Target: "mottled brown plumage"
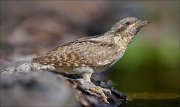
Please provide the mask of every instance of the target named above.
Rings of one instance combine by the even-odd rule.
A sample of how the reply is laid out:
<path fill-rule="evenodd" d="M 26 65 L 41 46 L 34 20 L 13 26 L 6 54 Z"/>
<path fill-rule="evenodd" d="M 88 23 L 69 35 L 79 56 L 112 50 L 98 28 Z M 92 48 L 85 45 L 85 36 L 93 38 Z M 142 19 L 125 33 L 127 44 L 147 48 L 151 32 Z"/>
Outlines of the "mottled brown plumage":
<path fill-rule="evenodd" d="M 58 69 L 65 69 L 77 67 L 92 67 L 95 71 L 99 68 L 103 67 L 112 63 L 113 63 L 120 53 L 122 51 L 118 51 L 119 47 L 116 45 L 110 43 L 94 41 L 90 40 L 86 40 L 84 41 L 80 41 L 72 42 L 66 45 L 59 47 L 52 51 L 47 53 L 45 56 L 34 59 L 34 62 L 37 62 L 41 64 L 46 65 L 50 64 L 54 66 Z"/>

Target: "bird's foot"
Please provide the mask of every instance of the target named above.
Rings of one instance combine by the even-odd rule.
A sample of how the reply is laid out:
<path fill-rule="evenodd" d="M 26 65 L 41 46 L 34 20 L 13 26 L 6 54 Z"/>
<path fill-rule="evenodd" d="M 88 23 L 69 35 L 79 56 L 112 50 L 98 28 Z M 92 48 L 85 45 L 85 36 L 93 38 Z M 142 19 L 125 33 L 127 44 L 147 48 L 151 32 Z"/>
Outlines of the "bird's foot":
<path fill-rule="evenodd" d="M 108 92 L 106 91 L 110 92 L 110 90 L 102 88 L 99 86 L 94 86 L 96 87 L 90 88 L 90 91 L 95 93 L 101 96 L 104 102 L 108 104 L 109 104 L 108 100 L 106 99 L 108 99 L 106 95 L 105 96 L 104 91 Z"/>

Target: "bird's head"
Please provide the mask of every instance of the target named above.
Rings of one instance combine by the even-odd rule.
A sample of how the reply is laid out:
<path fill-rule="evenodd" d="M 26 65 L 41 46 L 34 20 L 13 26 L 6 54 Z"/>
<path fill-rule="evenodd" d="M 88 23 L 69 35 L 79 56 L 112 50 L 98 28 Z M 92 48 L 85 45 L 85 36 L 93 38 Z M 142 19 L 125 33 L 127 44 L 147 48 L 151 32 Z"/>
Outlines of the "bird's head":
<path fill-rule="evenodd" d="M 140 20 L 135 17 L 128 17 L 126 18 L 125 18 L 116 23 L 111 29 L 110 32 L 111 32 L 115 35 L 120 36 L 123 38 L 126 37 L 131 39 L 134 38 L 134 37 L 141 28 L 145 26 L 149 23 L 151 22 L 147 21 Z"/>

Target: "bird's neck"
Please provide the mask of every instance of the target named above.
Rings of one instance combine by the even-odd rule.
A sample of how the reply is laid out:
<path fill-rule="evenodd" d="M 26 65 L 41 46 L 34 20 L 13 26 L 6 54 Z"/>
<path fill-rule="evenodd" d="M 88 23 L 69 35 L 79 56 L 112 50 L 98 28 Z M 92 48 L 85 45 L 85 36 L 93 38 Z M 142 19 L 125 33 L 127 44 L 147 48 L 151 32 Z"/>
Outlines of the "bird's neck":
<path fill-rule="evenodd" d="M 106 36 L 107 40 L 111 40 L 111 42 L 117 44 L 115 45 L 119 46 L 119 48 L 125 51 L 131 42 L 133 38 L 131 36 L 120 34 L 122 35 L 117 35 L 112 33 L 108 33 L 108 31 L 105 35 L 105 38 Z"/>

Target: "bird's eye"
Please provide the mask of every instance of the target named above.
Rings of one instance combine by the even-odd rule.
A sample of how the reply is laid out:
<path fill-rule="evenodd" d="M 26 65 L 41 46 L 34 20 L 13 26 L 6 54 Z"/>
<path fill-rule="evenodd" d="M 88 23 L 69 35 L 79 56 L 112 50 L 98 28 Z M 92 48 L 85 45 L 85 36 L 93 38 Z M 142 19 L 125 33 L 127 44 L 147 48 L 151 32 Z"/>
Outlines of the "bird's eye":
<path fill-rule="evenodd" d="M 130 25 L 130 23 L 128 22 L 126 22 L 126 25 Z"/>

